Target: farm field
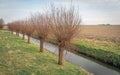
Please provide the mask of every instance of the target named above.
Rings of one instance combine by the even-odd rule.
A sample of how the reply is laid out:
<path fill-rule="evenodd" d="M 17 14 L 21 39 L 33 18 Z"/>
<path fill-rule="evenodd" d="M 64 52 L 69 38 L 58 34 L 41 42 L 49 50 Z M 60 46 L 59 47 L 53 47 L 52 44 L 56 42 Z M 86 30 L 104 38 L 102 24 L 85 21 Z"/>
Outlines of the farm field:
<path fill-rule="evenodd" d="M 46 50 L 45 51 L 43 55 L 43 53 L 39 53 L 39 47 L 34 44 L 27 44 L 27 40 L 21 40 L 23 39 L 17 36 L 13 35 L 6 31 L 1 31 L 0 34 L 0 52 L 1 50 L 0 55 L 0 75 L 88 75 L 90 74 L 86 72 L 86 71 L 81 68 L 77 67 L 69 62 L 65 61 L 64 64 L 64 66 L 59 66 L 57 63 L 57 57 L 53 54 L 50 52 Z"/>
<path fill-rule="evenodd" d="M 82 25 L 80 28 L 79 34 L 78 37 L 87 38 L 93 39 L 104 40 L 116 42 L 120 42 L 120 25 L 111 25 L 107 26 L 99 25 Z"/>

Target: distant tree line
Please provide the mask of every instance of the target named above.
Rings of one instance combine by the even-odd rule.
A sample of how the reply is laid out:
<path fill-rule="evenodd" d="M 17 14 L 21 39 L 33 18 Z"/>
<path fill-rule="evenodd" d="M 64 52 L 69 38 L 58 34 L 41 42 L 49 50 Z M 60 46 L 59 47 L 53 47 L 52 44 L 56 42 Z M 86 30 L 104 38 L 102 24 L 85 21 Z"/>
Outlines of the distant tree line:
<path fill-rule="evenodd" d="M 101 25 L 106 26 L 110 26 L 110 24 L 98 24 Z"/>

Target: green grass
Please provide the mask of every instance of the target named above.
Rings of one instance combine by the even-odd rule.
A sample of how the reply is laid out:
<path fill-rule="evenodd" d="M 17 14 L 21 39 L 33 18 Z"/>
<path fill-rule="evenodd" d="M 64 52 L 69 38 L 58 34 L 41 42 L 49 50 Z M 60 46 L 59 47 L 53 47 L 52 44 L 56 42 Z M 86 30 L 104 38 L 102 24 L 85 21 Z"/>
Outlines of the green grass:
<path fill-rule="evenodd" d="M 64 61 L 64 65 L 62 66 L 58 65 L 57 62 L 57 56 L 50 52 L 46 50 L 45 51 L 44 53 L 39 53 L 39 47 L 34 44 L 27 44 L 27 40 L 22 40 L 22 38 L 18 37 L 15 35 L 13 35 L 6 31 L 1 31 L 0 34 L 0 75 L 89 75 L 89 73 L 83 70 L 83 69 L 76 66 L 65 60 Z"/>
<path fill-rule="evenodd" d="M 98 49 L 100 49 L 104 51 L 107 51 L 112 52 L 118 54 L 120 54 L 120 43 L 115 43 L 108 41 L 102 41 L 90 39 L 77 39 L 76 41 L 75 39 L 75 44 L 84 45 L 87 47 Z"/>
<path fill-rule="evenodd" d="M 120 44 L 119 43 L 115 43 L 107 41 L 102 41 L 91 39 L 77 39 L 72 42 L 77 46 L 77 47 L 79 51 L 88 55 L 95 57 L 95 58 L 100 60 L 104 62 L 106 62 L 115 66 L 118 67 L 120 66 Z"/>

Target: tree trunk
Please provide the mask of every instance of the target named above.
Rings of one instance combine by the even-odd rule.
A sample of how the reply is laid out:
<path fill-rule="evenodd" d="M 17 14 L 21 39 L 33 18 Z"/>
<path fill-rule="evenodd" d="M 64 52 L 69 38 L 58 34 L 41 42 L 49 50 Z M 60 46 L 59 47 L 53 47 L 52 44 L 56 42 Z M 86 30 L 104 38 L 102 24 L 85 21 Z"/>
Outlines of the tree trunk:
<path fill-rule="evenodd" d="M 25 39 L 25 35 L 23 33 L 23 41 Z"/>
<path fill-rule="evenodd" d="M 20 33 L 16 32 L 16 36 L 19 36 L 19 34 Z"/>
<path fill-rule="evenodd" d="M 44 39 L 40 39 L 40 52 L 43 52 L 43 49 Z"/>
<path fill-rule="evenodd" d="M 16 31 L 16 35 L 17 37 L 17 33 Z"/>
<path fill-rule="evenodd" d="M 63 65 L 63 57 L 64 47 L 63 49 L 60 45 L 59 48 L 59 56 L 58 63 L 59 65 Z"/>
<path fill-rule="evenodd" d="M 19 33 L 18 31 L 18 35 L 19 37 Z"/>
<path fill-rule="evenodd" d="M 13 31 L 10 32 L 13 34 Z"/>
<path fill-rule="evenodd" d="M 28 36 L 28 44 L 30 44 L 30 36 Z"/>

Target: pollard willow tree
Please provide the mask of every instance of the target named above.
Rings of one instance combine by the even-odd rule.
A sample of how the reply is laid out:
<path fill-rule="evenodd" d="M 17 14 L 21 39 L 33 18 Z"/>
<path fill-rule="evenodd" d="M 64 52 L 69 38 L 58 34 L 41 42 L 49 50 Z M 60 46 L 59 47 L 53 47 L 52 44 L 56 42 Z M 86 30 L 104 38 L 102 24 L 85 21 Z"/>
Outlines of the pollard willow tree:
<path fill-rule="evenodd" d="M 12 35 L 14 31 L 15 33 L 15 24 L 12 22 L 7 24 L 9 31 L 11 31 Z"/>
<path fill-rule="evenodd" d="M 31 37 L 34 31 L 35 27 L 33 24 L 32 19 L 33 18 L 30 18 L 25 21 L 26 27 L 26 31 L 25 29 L 26 34 L 28 37 L 28 44 L 30 44 L 30 35 Z"/>
<path fill-rule="evenodd" d="M 50 21 L 49 23 L 50 19 L 48 16 L 49 15 L 43 14 L 38 13 L 34 15 L 32 15 L 32 22 L 35 26 L 35 31 L 37 36 L 40 41 L 40 52 L 43 52 L 43 45 L 45 40 L 46 40 L 49 33 L 49 27 L 50 23 L 49 25 Z"/>
<path fill-rule="evenodd" d="M 58 43 L 59 53 L 58 64 L 61 65 L 63 65 L 63 61 L 64 49 L 68 49 L 70 46 L 71 41 L 75 36 L 79 30 L 80 22 L 81 24 L 81 19 L 79 15 L 75 10 L 74 7 L 71 7 L 67 9 L 68 8 L 62 8 L 64 7 L 58 8 L 52 7 L 51 20 L 53 26 L 52 27 L 52 32 L 54 35 L 54 36 L 56 39 L 57 45 Z"/>
<path fill-rule="evenodd" d="M 20 32 L 21 22 L 20 21 L 16 21 L 14 22 L 15 26 L 15 30 L 17 34 L 18 37 Z"/>
<path fill-rule="evenodd" d="M 8 26 L 9 30 L 13 32 L 13 31 L 16 32 L 16 35 L 19 36 L 20 30 L 20 21 L 15 21 L 13 22 L 8 24 Z"/>
<path fill-rule="evenodd" d="M 26 27 L 26 22 L 24 21 L 20 21 L 20 32 L 23 36 L 23 41 L 25 39 Z"/>
<path fill-rule="evenodd" d="M 10 32 L 11 30 L 12 35 L 13 33 L 13 28 L 11 24 L 12 23 L 8 23 L 7 25 Z"/>

